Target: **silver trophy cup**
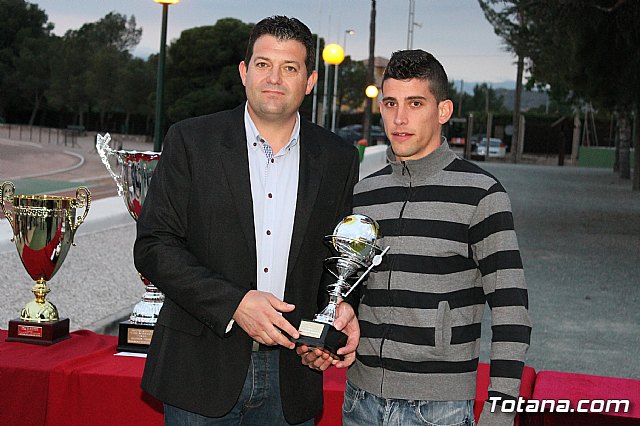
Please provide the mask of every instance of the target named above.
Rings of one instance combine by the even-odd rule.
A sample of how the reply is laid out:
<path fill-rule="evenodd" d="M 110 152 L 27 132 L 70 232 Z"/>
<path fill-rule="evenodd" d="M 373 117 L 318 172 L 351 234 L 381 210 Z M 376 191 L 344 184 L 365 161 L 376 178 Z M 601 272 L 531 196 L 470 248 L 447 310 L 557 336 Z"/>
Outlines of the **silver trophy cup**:
<path fill-rule="evenodd" d="M 155 152 L 144 152 L 111 149 L 109 145 L 111 137 L 108 132 L 104 136 L 98 134 L 96 140 L 96 147 L 102 161 L 109 173 L 116 182 L 118 195 L 122 196 L 129 212 L 133 219 L 137 221 L 149 187 L 154 170 L 162 154 Z M 148 280 L 140 275 L 145 287 L 145 292 L 142 298 L 135 306 L 128 322 L 121 323 L 118 349 L 137 352 L 145 352 L 150 342 L 154 326 L 164 301 L 164 295 Z M 118 174 L 114 172 L 109 161 L 111 157 L 115 157 L 119 169 Z"/>
<path fill-rule="evenodd" d="M 339 255 L 325 259 L 324 266 L 337 280 L 334 284 L 328 285 L 329 301 L 326 307 L 311 320 L 302 320 L 299 329 L 300 337 L 293 342 L 326 349 L 337 357 L 337 350 L 346 344 L 347 336 L 333 327 L 336 317 L 337 307 L 341 300 L 347 297 L 362 281 L 372 269 L 380 264 L 384 255 L 390 248 L 381 249 L 377 244 L 380 236 L 378 223 L 366 215 L 353 214 L 346 217 L 335 227 L 333 234 L 324 238 Z M 358 277 L 358 272 L 364 270 Z"/>

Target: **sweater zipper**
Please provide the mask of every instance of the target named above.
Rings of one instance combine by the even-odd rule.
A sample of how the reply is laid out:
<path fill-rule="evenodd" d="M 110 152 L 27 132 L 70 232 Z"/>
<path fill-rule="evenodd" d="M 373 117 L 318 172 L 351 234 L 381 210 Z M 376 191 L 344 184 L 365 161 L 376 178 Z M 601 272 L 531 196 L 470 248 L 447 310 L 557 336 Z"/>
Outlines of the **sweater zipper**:
<path fill-rule="evenodd" d="M 398 229 L 396 235 L 401 235 L 402 227 L 402 221 L 405 208 L 411 197 L 413 188 L 412 187 L 412 182 L 410 170 L 408 168 L 405 161 L 402 161 L 402 176 L 409 175 L 409 187 L 399 215 Z M 380 387 L 380 394 L 384 396 L 383 389 L 385 370 L 384 361 L 382 355 L 383 351 L 383 347 L 389 332 L 389 325 L 387 324 L 381 340 L 379 354 L 382 371 L 382 377 Z M 389 306 L 393 306 L 393 302 L 391 299 L 390 286 L 391 288 L 391 277 L 393 270 L 393 261 L 390 261 L 387 288 L 389 296 Z"/>

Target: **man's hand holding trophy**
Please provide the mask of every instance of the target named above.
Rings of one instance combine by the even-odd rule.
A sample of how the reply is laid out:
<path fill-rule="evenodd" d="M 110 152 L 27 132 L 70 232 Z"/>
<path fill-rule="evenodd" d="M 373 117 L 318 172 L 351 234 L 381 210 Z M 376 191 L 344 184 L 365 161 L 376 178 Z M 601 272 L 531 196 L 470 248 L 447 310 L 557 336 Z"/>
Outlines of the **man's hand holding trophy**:
<path fill-rule="evenodd" d="M 341 303 L 363 280 L 372 269 L 381 264 L 384 255 L 390 247 L 383 249 L 378 246 L 378 241 L 381 237 L 377 222 L 365 215 L 352 214 L 346 217 L 336 226 L 332 235 L 326 236 L 325 240 L 337 255 L 325 259 L 324 266 L 338 281 L 328 286 L 329 301 L 326 307 L 311 320 L 302 320 L 299 329 L 300 337 L 292 340 L 298 345 L 297 351 L 303 358 L 303 363 L 313 368 L 323 370 L 332 364 L 345 367 L 349 365 L 340 365 L 343 356 L 337 351 L 348 343 L 348 335 L 336 328 L 336 326 L 345 331 L 350 328 L 359 335 L 359 329 L 352 308 L 347 304 Z M 358 277 L 358 272 L 364 270 Z"/>

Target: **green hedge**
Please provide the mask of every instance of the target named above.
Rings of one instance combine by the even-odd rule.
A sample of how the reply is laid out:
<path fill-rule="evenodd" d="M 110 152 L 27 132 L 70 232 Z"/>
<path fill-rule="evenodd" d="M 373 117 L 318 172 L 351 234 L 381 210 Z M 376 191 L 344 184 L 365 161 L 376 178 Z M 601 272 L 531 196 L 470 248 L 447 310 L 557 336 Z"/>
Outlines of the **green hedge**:
<path fill-rule="evenodd" d="M 582 167 L 607 168 L 613 168 L 615 157 L 615 148 L 605 147 L 587 147 L 581 146 L 579 149 L 578 165 Z M 631 168 L 634 168 L 634 149 L 631 149 Z"/>

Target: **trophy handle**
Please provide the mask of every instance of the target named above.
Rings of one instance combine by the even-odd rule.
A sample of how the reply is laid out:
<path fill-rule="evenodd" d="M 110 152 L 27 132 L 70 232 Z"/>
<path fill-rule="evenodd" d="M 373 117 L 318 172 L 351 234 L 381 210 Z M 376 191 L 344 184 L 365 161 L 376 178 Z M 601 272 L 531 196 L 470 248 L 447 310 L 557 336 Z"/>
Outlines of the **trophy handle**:
<path fill-rule="evenodd" d="M 2 211 L 13 231 L 14 227 L 13 220 L 11 216 L 8 212 L 5 206 L 5 202 L 12 202 L 15 191 L 15 185 L 9 181 L 4 181 L 0 187 L 0 207 Z M 13 241 L 13 238 L 10 240 Z"/>
<path fill-rule="evenodd" d="M 372 269 L 377 266 L 381 264 L 382 258 L 387 252 L 391 248 L 388 246 L 380 253 L 375 255 L 370 266 L 367 269 L 352 286 L 342 297 L 345 298 L 349 295 Z"/>
<path fill-rule="evenodd" d="M 109 162 L 109 156 L 113 155 L 117 156 L 117 153 L 109 147 L 109 143 L 111 139 L 110 133 L 107 133 L 103 136 L 97 133 L 96 140 L 96 148 L 99 155 L 108 172 L 117 184 L 118 194 L 120 196 L 122 196 L 124 192 L 123 182 L 121 176 L 114 173 Z"/>
<path fill-rule="evenodd" d="M 73 219 L 69 216 L 71 223 L 70 225 L 72 230 L 73 235 L 72 240 L 72 244 L 75 245 L 73 238 L 77 229 L 84 221 L 89 211 L 91 203 L 91 196 L 90 192 L 87 187 L 82 186 L 77 188 L 76 195 L 76 199 L 72 201 L 72 207 L 79 208 L 84 208 L 82 216 L 77 216 Z"/>

